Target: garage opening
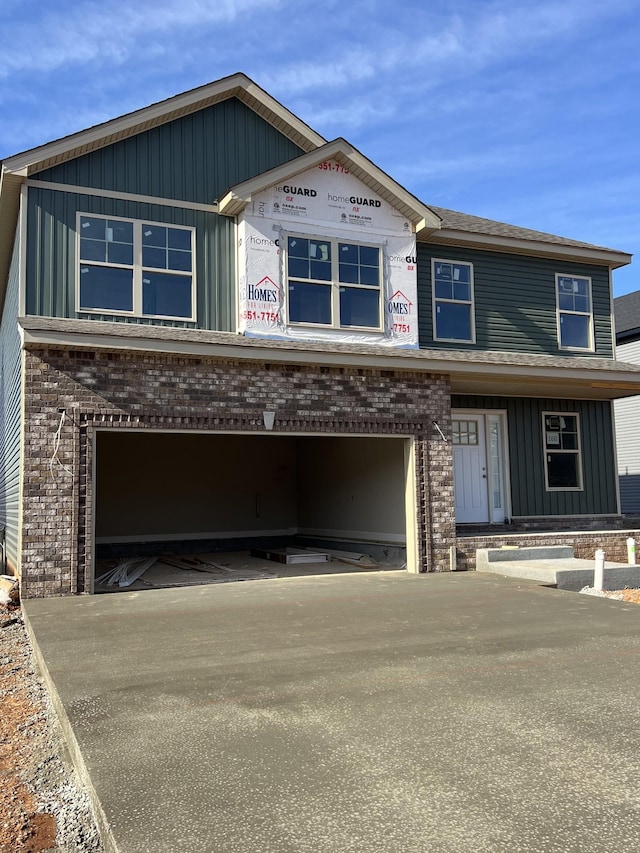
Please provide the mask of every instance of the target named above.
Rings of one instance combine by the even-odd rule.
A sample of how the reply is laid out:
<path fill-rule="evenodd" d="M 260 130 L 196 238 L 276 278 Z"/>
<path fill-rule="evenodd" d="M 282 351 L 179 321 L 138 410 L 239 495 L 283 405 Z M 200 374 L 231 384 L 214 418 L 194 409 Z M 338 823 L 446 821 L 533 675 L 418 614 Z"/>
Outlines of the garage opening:
<path fill-rule="evenodd" d="M 415 570 L 415 498 L 412 439 L 393 437 L 270 435 L 103 431 L 97 433 L 95 460 L 95 592 L 292 575 L 407 568 Z"/>

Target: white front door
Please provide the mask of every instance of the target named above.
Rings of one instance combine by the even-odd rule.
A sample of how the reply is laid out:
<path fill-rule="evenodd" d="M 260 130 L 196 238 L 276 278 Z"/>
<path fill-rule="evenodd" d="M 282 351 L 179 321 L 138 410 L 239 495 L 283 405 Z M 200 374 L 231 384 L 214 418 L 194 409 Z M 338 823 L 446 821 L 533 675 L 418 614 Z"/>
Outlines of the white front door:
<path fill-rule="evenodd" d="M 489 511 L 485 425 L 485 415 L 463 415 L 454 413 L 452 417 L 452 433 L 455 507 L 456 523 L 481 523 L 489 521 Z"/>

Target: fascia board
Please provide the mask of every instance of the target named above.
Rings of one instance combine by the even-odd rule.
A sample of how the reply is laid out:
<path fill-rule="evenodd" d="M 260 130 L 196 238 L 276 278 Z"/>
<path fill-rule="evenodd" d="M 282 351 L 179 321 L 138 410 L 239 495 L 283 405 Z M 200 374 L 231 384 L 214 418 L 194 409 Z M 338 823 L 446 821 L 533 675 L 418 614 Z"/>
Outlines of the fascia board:
<path fill-rule="evenodd" d="M 13 174 L 4 168 L 4 163 L 0 172 L 0 314 L 4 303 L 4 299 L 12 256 L 18 219 L 20 199 L 20 192 L 23 179 L 22 175 Z"/>
<path fill-rule="evenodd" d="M 474 378 L 480 383 L 484 380 L 491 382 L 494 389 L 501 381 L 512 383 L 515 379 L 523 383 L 521 396 L 526 396 L 526 384 L 548 385 L 546 392 L 551 396 L 559 396 L 558 386 L 577 388 L 579 384 L 583 396 L 606 399 L 635 395 L 640 393 L 640 366 L 634 365 L 632 370 L 598 369 L 499 363 L 484 361 L 467 362 L 435 357 L 414 356 L 407 350 L 396 353 L 353 353 L 314 349 L 310 346 L 302 350 L 282 346 L 274 347 L 254 339 L 239 338 L 237 343 L 156 338 L 148 326 L 140 336 L 118 334 L 118 331 L 97 329 L 93 334 L 67 329 L 37 329 L 37 322 L 30 325 L 29 318 L 21 318 L 24 349 L 54 346 L 77 348 L 167 353 L 232 360 L 343 366 L 443 374 L 449 375 L 452 380 Z"/>
<path fill-rule="evenodd" d="M 422 237 L 421 242 L 448 243 L 452 245 L 462 245 L 487 250 L 501 249 L 506 252 L 537 256 L 555 257 L 559 259 L 578 259 L 593 263 L 606 265 L 613 269 L 632 263 L 633 254 L 612 250 L 574 246 L 561 243 L 538 241 L 450 229 L 442 228 L 435 234 L 427 234 Z"/>
<path fill-rule="evenodd" d="M 396 201 L 412 213 L 409 217 L 417 229 L 428 229 L 432 231 L 440 228 L 440 219 L 435 213 L 363 155 L 343 138 L 337 138 L 323 146 L 230 188 L 218 203 L 219 213 L 235 216 L 249 203 L 254 195 L 303 172 L 328 159 L 334 159 L 346 166 L 361 180 L 373 190 Z"/>
<path fill-rule="evenodd" d="M 258 108 L 263 117 L 277 123 L 280 130 L 290 129 L 292 137 L 298 138 L 309 150 L 325 144 L 326 140 L 241 72 L 100 124 L 7 158 L 4 162 L 5 169 L 12 172 L 27 170 L 32 172 L 44 167 L 43 163 L 72 158 L 142 131 L 148 127 L 159 125 L 175 117 L 193 112 L 203 106 L 237 96 L 253 109 Z"/>

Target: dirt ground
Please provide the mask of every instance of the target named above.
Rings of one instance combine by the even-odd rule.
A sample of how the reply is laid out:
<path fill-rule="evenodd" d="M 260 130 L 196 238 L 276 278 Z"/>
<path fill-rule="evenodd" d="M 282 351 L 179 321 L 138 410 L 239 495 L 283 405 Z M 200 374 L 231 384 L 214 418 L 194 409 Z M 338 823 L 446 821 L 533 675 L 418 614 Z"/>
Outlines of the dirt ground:
<path fill-rule="evenodd" d="M 48 697 L 36 670 L 19 607 L 0 604 L 0 853 L 98 853 L 103 850 L 87 798 L 69 761 L 65 759 L 64 741 Z"/>
<path fill-rule="evenodd" d="M 70 763 L 65 757 L 64 741 L 52 707 L 35 667 L 30 644 L 25 632 L 20 608 L 9 605 L 0 605 L 0 831 L 0 853 L 101 853 L 103 849 L 86 794 L 83 790 Z M 607 594 L 623 601 L 640 604 L 640 590 L 628 589 Z"/>

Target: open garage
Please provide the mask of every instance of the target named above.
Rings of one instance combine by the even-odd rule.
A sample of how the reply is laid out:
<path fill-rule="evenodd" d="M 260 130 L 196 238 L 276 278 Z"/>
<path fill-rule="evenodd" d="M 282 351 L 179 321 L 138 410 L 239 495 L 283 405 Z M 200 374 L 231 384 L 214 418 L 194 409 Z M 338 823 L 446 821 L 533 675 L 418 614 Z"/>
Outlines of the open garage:
<path fill-rule="evenodd" d="M 166 553 L 179 554 L 249 552 L 259 549 L 282 549 L 343 550 L 371 556 L 369 564 L 405 566 L 415 571 L 415 493 L 412 440 L 401 437 L 253 434 L 106 430 L 96 432 L 95 477 L 95 543 L 98 572 L 106 559 L 152 556 Z M 347 564 L 332 561 L 332 572 L 346 569 Z"/>

